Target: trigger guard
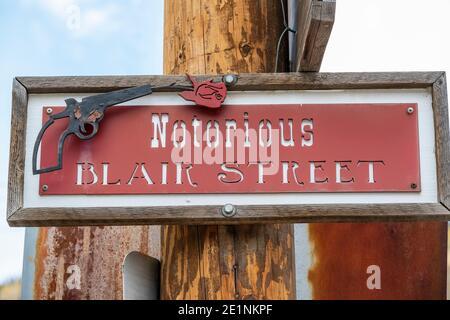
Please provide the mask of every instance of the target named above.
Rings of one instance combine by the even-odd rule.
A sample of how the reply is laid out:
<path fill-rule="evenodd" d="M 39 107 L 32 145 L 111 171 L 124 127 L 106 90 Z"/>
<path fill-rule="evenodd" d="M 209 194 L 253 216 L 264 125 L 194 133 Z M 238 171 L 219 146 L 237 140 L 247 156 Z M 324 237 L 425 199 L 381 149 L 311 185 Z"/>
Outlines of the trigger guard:
<path fill-rule="evenodd" d="M 94 122 L 92 123 L 85 123 L 91 125 L 93 129 L 91 133 L 89 134 L 83 134 L 81 130 L 81 126 L 84 124 L 80 124 L 78 130 L 75 132 L 74 133 L 79 139 L 84 140 L 88 140 L 95 136 L 97 134 L 98 130 L 98 123 Z"/>

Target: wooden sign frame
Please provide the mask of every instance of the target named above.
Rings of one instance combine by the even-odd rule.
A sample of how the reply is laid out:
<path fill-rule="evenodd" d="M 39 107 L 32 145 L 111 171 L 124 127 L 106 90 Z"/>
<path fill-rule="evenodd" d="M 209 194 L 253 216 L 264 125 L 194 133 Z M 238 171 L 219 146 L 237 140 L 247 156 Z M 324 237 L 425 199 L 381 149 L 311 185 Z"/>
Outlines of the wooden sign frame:
<path fill-rule="evenodd" d="M 29 95 L 68 93 L 98 93 L 147 84 L 157 85 L 175 82 L 184 85 L 190 85 L 184 76 L 124 76 L 90 77 L 21 77 L 14 79 L 13 88 L 11 135 L 8 189 L 7 220 L 11 226 L 129 225 L 148 224 L 230 224 L 275 222 L 279 223 L 298 222 L 342 222 L 448 220 L 450 204 L 450 144 L 446 79 L 444 72 L 411 72 L 407 73 L 303 73 L 267 74 L 243 74 L 238 76 L 238 82 L 230 91 L 305 90 L 388 89 L 427 89 L 431 90 L 434 122 L 437 192 L 437 201 L 429 203 L 336 204 L 266 205 L 238 205 L 236 214 L 230 218 L 222 214 L 222 206 L 210 205 L 135 207 L 29 208 L 24 207 L 24 182 L 27 112 Z M 219 78 L 212 76 L 199 76 L 198 79 Z"/>

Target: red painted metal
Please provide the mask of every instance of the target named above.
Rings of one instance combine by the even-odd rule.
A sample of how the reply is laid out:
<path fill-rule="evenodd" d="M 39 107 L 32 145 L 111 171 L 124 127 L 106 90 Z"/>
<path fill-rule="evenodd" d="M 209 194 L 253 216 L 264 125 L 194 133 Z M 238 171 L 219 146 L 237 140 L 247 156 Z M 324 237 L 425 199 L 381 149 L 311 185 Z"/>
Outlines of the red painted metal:
<path fill-rule="evenodd" d="M 191 82 L 193 86 L 193 91 L 185 91 L 179 94 L 183 99 L 194 102 L 198 105 L 210 108 L 219 108 L 224 101 L 227 95 L 227 89 L 225 83 L 221 82 L 215 83 L 211 80 L 200 82 L 195 81 L 193 77 L 187 74 L 187 76 Z"/>
<path fill-rule="evenodd" d="M 46 191 L 40 190 L 42 195 L 68 194 L 140 194 L 163 193 L 232 193 L 289 192 L 420 192 L 420 183 L 417 105 L 409 104 L 332 104 L 326 105 L 230 105 L 220 109 L 200 109 L 193 106 L 136 106 L 113 108 L 108 112 L 108 116 L 97 136 L 87 142 L 69 136 L 64 148 L 63 170 L 40 175 L 40 185 L 47 185 Z M 56 122 L 43 139 L 41 160 L 42 166 L 50 166 L 55 160 L 57 139 L 67 124 L 64 119 Z M 162 119 L 162 114 L 169 115 L 166 130 L 165 148 L 160 138 L 155 148 L 150 145 L 153 138 L 160 137 L 152 122 L 152 115 Z M 190 158 L 177 169 L 182 174 L 177 176 L 176 160 L 172 156 L 175 143 L 180 145 L 184 140 L 185 146 L 184 152 L 192 151 Z M 229 129 L 232 147 L 226 147 L 226 120 L 234 120 L 237 129 L 242 130 L 241 139 L 237 138 L 233 141 L 234 126 Z M 290 120 L 292 120 L 293 146 L 279 145 L 280 140 L 290 141 Z M 194 145 L 194 130 L 205 139 L 201 143 L 202 149 Z M 250 148 L 244 148 L 246 121 L 250 130 L 249 136 Z M 266 146 L 268 139 L 267 126 L 270 121 L 272 129 L 271 147 Z M 227 150 L 234 150 L 234 155 L 245 154 L 245 159 L 237 157 L 226 158 Z M 192 139 L 183 139 L 181 120 L 186 126 L 186 132 Z M 219 138 L 215 139 L 214 121 L 217 121 L 220 133 Z M 273 162 L 272 172 L 267 164 L 261 165 L 257 164 L 269 160 Z M 202 122 L 196 130 L 192 124 L 194 118 Z M 272 154 L 269 158 L 261 156 L 261 150 Z M 373 162 L 373 175 L 369 173 L 369 162 Z M 207 141 L 208 122 L 210 127 L 209 148 Z M 163 174 L 163 163 L 167 163 L 167 175 Z M 195 151 L 201 150 L 199 158 L 194 157 Z M 217 157 L 205 158 L 204 154 L 212 154 Z M 253 159 L 249 150 L 257 151 Z M 340 174 L 340 182 L 337 182 L 337 170 Z M 176 139 L 172 140 L 175 125 Z M 43 122 L 48 116 L 43 111 Z M 223 151 L 224 159 L 218 156 Z M 96 173 L 97 180 L 92 173 L 91 169 Z M 265 175 L 260 175 L 262 167 Z M 219 145 L 214 149 L 215 141 Z"/>

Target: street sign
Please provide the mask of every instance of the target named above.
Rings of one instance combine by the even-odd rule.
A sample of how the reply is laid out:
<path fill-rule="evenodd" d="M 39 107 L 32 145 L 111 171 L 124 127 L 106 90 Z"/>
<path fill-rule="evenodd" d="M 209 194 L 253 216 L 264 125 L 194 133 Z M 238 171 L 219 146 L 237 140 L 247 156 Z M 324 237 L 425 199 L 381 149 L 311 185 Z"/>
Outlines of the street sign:
<path fill-rule="evenodd" d="M 235 83 L 213 108 L 206 108 L 184 100 L 172 89 L 205 82 L 206 76 L 198 80 L 167 76 L 149 77 L 23 78 L 15 82 L 10 170 L 8 220 L 11 225 L 155 224 L 168 223 L 249 223 L 273 221 L 284 222 L 448 219 L 448 134 L 447 97 L 441 73 L 402 73 L 376 74 L 319 74 L 316 79 L 304 75 L 276 74 L 240 75 Z M 69 118 L 56 120 L 44 131 L 38 154 L 34 145 L 43 125 L 54 115 L 64 113 L 64 102 L 83 100 L 98 93 L 152 85 L 153 93 L 111 108 L 96 118 L 102 119 L 101 126 L 95 127 L 96 136 L 84 141 L 76 135 L 68 136 L 61 150 L 61 167 L 53 167 L 58 161 L 58 144 L 65 129 L 70 127 Z M 57 168 L 34 176 L 33 157 L 39 168 Z M 83 134 L 90 137 L 89 128 L 82 126 Z M 189 100 L 196 101 L 192 93 Z"/>
<path fill-rule="evenodd" d="M 386 104 L 353 104 L 288 104 L 224 105 L 221 109 L 212 111 L 194 106 L 136 106 L 122 107 L 109 111 L 98 135 L 87 142 L 72 136 L 64 147 L 63 170 L 40 174 L 39 195 L 158 194 L 260 193 L 337 192 L 421 192 L 417 104 L 408 103 Z M 56 151 L 60 134 L 68 125 L 66 119 L 57 122 L 47 133 L 42 144 L 40 166 L 51 167 L 56 161 Z M 50 109 L 58 113 L 60 108 L 45 106 L 43 110 L 43 121 L 47 121 Z"/>

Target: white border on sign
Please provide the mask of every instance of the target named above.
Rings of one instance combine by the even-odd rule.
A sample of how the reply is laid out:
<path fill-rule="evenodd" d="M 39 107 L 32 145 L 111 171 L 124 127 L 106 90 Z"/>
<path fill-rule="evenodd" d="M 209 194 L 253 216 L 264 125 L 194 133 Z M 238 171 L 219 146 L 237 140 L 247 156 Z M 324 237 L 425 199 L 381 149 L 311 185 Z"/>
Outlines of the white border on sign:
<path fill-rule="evenodd" d="M 229 203 L 236 205 L 281 205 L 308 204 L 415 203 L 434 203 L 438 202 L 436 167 L 434 125 L 432 106 L 432 95 L 430 89 L 371 89 L 367 90 L 328 90 L 288 91 L 230 92 L 227 98 L 226 104 L 331 104 L 354 103 L 418 103 L 421 189 L 420 193 L 403 192 L 343 193 L 270 193 L 248 194 L 161 194 L 129 195 L 69 195 L 39 196 L 39 176 L 32 175 L 32 153 L 34 142 L 42 124 L 42 106 L 65 106 L 64 99 L 71 97 L 78 99 L 92 94 L 29 94 L 27 122 L 24 188 L 24 208 L 61 207 L 134 207 L 169 206 L 210 205 L 222 205 Z M 175 93 L 156 93 L 127 103 L 123 105 L 182 105 L 187 103 Z"/>

